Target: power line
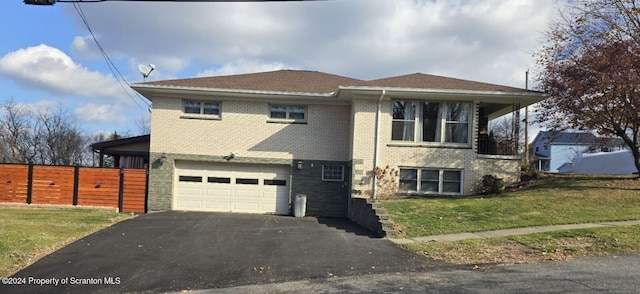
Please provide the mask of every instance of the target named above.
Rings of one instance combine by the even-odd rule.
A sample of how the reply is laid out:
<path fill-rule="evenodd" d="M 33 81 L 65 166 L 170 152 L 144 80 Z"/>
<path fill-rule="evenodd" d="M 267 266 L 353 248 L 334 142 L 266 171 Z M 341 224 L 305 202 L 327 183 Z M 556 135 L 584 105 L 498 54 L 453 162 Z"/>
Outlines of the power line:
<path fill-rule="evenodd" d="M 308 1 L 327 1 L 325 0 L 24 0 L 24 3 L 28 5 L 53 5 L 58 2 L 61 3 L 91 3 L 111 1 L 116 1 L 139 2 L 290 2 L 297 1 L 295 2 Z"/>
<path fill-rule="evenodd" d="M 139 104 L 134 97 L 132 97 L 130 93 L 127 89 L 131 87 L 118 69 L 100 43 L 93 32 L 81 7 L 76 0 L 73 4 L 76 11 L 79 15 L 101 53 L 107 64 L 109 69 L 112 73 L 120 86 L 130 99 L 139 107 L 144 110 L 148 110 L 151 104 L 147 102 L 139 95 L 137 96 L 142 102 L 146 104 L 146 108 Z M 127 87 L 124 86 L 123 82 L 126 83 Z"/>

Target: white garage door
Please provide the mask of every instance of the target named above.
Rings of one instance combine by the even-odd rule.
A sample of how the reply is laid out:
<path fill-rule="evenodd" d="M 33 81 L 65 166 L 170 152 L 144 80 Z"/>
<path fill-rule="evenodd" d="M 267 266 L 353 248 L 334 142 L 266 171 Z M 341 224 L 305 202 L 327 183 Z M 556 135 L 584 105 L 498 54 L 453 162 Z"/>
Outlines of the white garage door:
<path fill-rule="evenodd" d="M 182 162 L 177 162 L 175 171 L 174 210 L 262 213 L 271 214 L 289 214 L 289 167 L 283 167 L 228 164 L 206 164 Z"/>

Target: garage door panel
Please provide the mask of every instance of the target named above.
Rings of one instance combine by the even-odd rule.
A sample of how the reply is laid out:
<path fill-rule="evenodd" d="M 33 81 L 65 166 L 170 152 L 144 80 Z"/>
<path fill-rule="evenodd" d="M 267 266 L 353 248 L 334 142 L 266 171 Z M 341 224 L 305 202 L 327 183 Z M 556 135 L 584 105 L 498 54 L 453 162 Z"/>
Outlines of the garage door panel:
<path fill-rule="evenodd" d="M 232 209 L 231 205 L 229 201 L 207 201 L 204 206 L 205 210 L 224 211 L 231 211 Z"/>
<path fill-rule="evenodd" d="M 193 200 L 185 199 L 183 200 L 178 200 L 177 205 L 185 209 L 191 208 L 192 209 L 197 209 L 202 208 L 202 201 L 198 200 Z"/>
<path fill-rule="evenodd" d="M 261 208 L 260 203 L 254 202 L 246 202 L 238 201 L 240 202 L 235 202 L 233 203 L 233 207 L 236 211 L 241 212 L 250 212 L 252 213 L 261 212 Z"/>
<path fill-rule="evenodd" d="M 255 201 L 259 200 L 261 192 L 262 191 L 250 190 L 236 189 L 235 191 L 234 198 L 239 201 Z"/>
<path fill-rule="evenodd" d="M 273 166 L 261 166 L 222 164 L 205 164 L 176 162 L 176 170 L 175 209 L 182 210 L 193 210 L 262 213 L 289 214 L 289 190 L 288 186 L 289 168 Z"/>
<path fill-rule="evenodd" d="M 222 195 L 218 196 L 210 195 L 205 195 L 205 196 L 200 198 L 202 201 L 207 202 L 228 202 L 232 200 L 232 199 L 231 195 Z"/>
<path fill-rule="evenodd" d="M 230 198 L 232 194 L 232 190 L 228 188 L 226 189 L 221 189 L 209 188 L 207 189 L 206 190 L 206 196 L 217 197 L 226 197 Z"/>
<path fill-rule="evenodd" d="M 178 193 L 185 196 L 185 197 L 194 196 L 202 196 L 203 194 L 203 189 L 200 187 L 182 187 L 178 188 Z"/>

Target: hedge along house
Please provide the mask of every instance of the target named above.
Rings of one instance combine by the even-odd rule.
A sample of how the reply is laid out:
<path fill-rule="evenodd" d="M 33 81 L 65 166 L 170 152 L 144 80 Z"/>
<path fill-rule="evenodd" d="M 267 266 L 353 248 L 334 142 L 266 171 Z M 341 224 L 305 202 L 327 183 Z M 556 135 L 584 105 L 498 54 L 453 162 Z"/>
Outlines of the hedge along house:
<path fill-rule="evenodd" d="M 544 99 L 543 93 L 508 87 L 423 74 L 417 74 L 367 81 L 312 71 L 279 70 L 271 72 L 212 77 L 157 81 L 134 84 L 133 88 L 153 102 L 150 146 L 149 211 L 182 210 L 290 214 L 296 194 L 307 195 L 307 215 L 345 217 L 352 197 L 368 198 L 377 196 L 376 180 L 372 172 L 374 168 L 390 166 L 398 171 L 399 189 L 403 192 L 421 195 L 469 195 L 477 192 L 477 185 L 485 174 L 494 174 L 512 183 L 519 180 L 520 162 L 518 157 L 490 154 L 481 142 L 489 120 Z"/>

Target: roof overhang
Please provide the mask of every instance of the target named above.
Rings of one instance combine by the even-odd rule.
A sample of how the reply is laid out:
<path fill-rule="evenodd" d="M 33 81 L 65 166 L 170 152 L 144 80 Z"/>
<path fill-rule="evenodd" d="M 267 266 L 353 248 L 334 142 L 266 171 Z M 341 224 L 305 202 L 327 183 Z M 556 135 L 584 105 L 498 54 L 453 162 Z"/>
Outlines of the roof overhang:
<path fill-rule="evenodd" d="M 488 104 L 492 105 L 489 115 L 489 119 L 494 119 L 514 111 L 513 105 L 518 103 L 521 108 L 540 102 L 548 97 L 545 93 L 533 91 L 510 92 L 500 91 L 482 91 L 460 90 L 430 89 L 402 88 L 366 87 L 345 87 L 341 86 L 337 94 L 338 97 L 352 97 L 357 96 L 361 98 L 369 97 L 371 99 L 378 99 L 383 91 L 389 99 L 395 98 L 412 99 L 424 99 L 448 101 L 477 101 L 483 104 Z"/>
<path fill-rule="evenodd" d="M 276 102 L 329 104 L 348 105 L 355 99 L 378 99 L 384 90 L 386 99 L 396 98 L 411 99 L 426 99 L 448 101 L 477 101 L 483 104 L 491 104 L 491 112 L 488 114 L 491 120 L 514 111 L 513 104 L 519 104 L 521 108 L 541 101 L 547 98 L 546 94 L 534 91 L 509 92 L 499 91 L 482 91 L 404 88 L 376 87 L 348 86 L 339 86 L 337 92 L 324 93 L 284 92 L 236 89 L 163 86 L 140 84 L 132 84 L 132 88 L 152 101 L 156 97 L 178 97 L 186 99 L 218 99 L 222 97 L 226 100 L 259 101 L 267 100 Z"/>
<path fill-rule="evenodd" d="M 530 105 L 541 101 L 547 98 L 546 94 L 539 92 L 531 91 L 515 92 L 493 91 L 448 90 L 436 89 L 397 88 L 371 87 L 345 87 L 341 86 L 337 96 L 341 96 L 344 93 L 351 93 L 357 95 L 366 95 L 375 98 L 379 97 L 379 95 L 384 89 L 386 97 L 399 97 L 413 99 L 424 98 L 446 100 L 459 100 L 470 101 L 479 100 L 483 102 L 503 103 L 507 104 L 514 103 L 519 103 L 522 105 Z"/>
<path fill-rule="evenodd" d="M 154 97 L 179 97 L 187 99 L 218 99 L 223 96 L 227 100 L 258 101 L 262 101 L 266 100 L 299 103 L 306 103 L 311 102 L 319 104 L 339 104 L 348 105 L 351 101 L 337 98 L 335 92 L 329 93 L 284 92 L 236 89 L 207 88 L 191 87 L 180 87 L 158 86 L 139 84 L 135 84 L 130 86 L 138 92 L 152 101 Z"/>
<path fill-rule="evenodd" d="M 108 155 L 128 155 L 148 157 L 149 153 L 150 135 L 146 133 L 146 135 L 119 139 L 94 143 L 90 145 L 93 151 Z"/>

